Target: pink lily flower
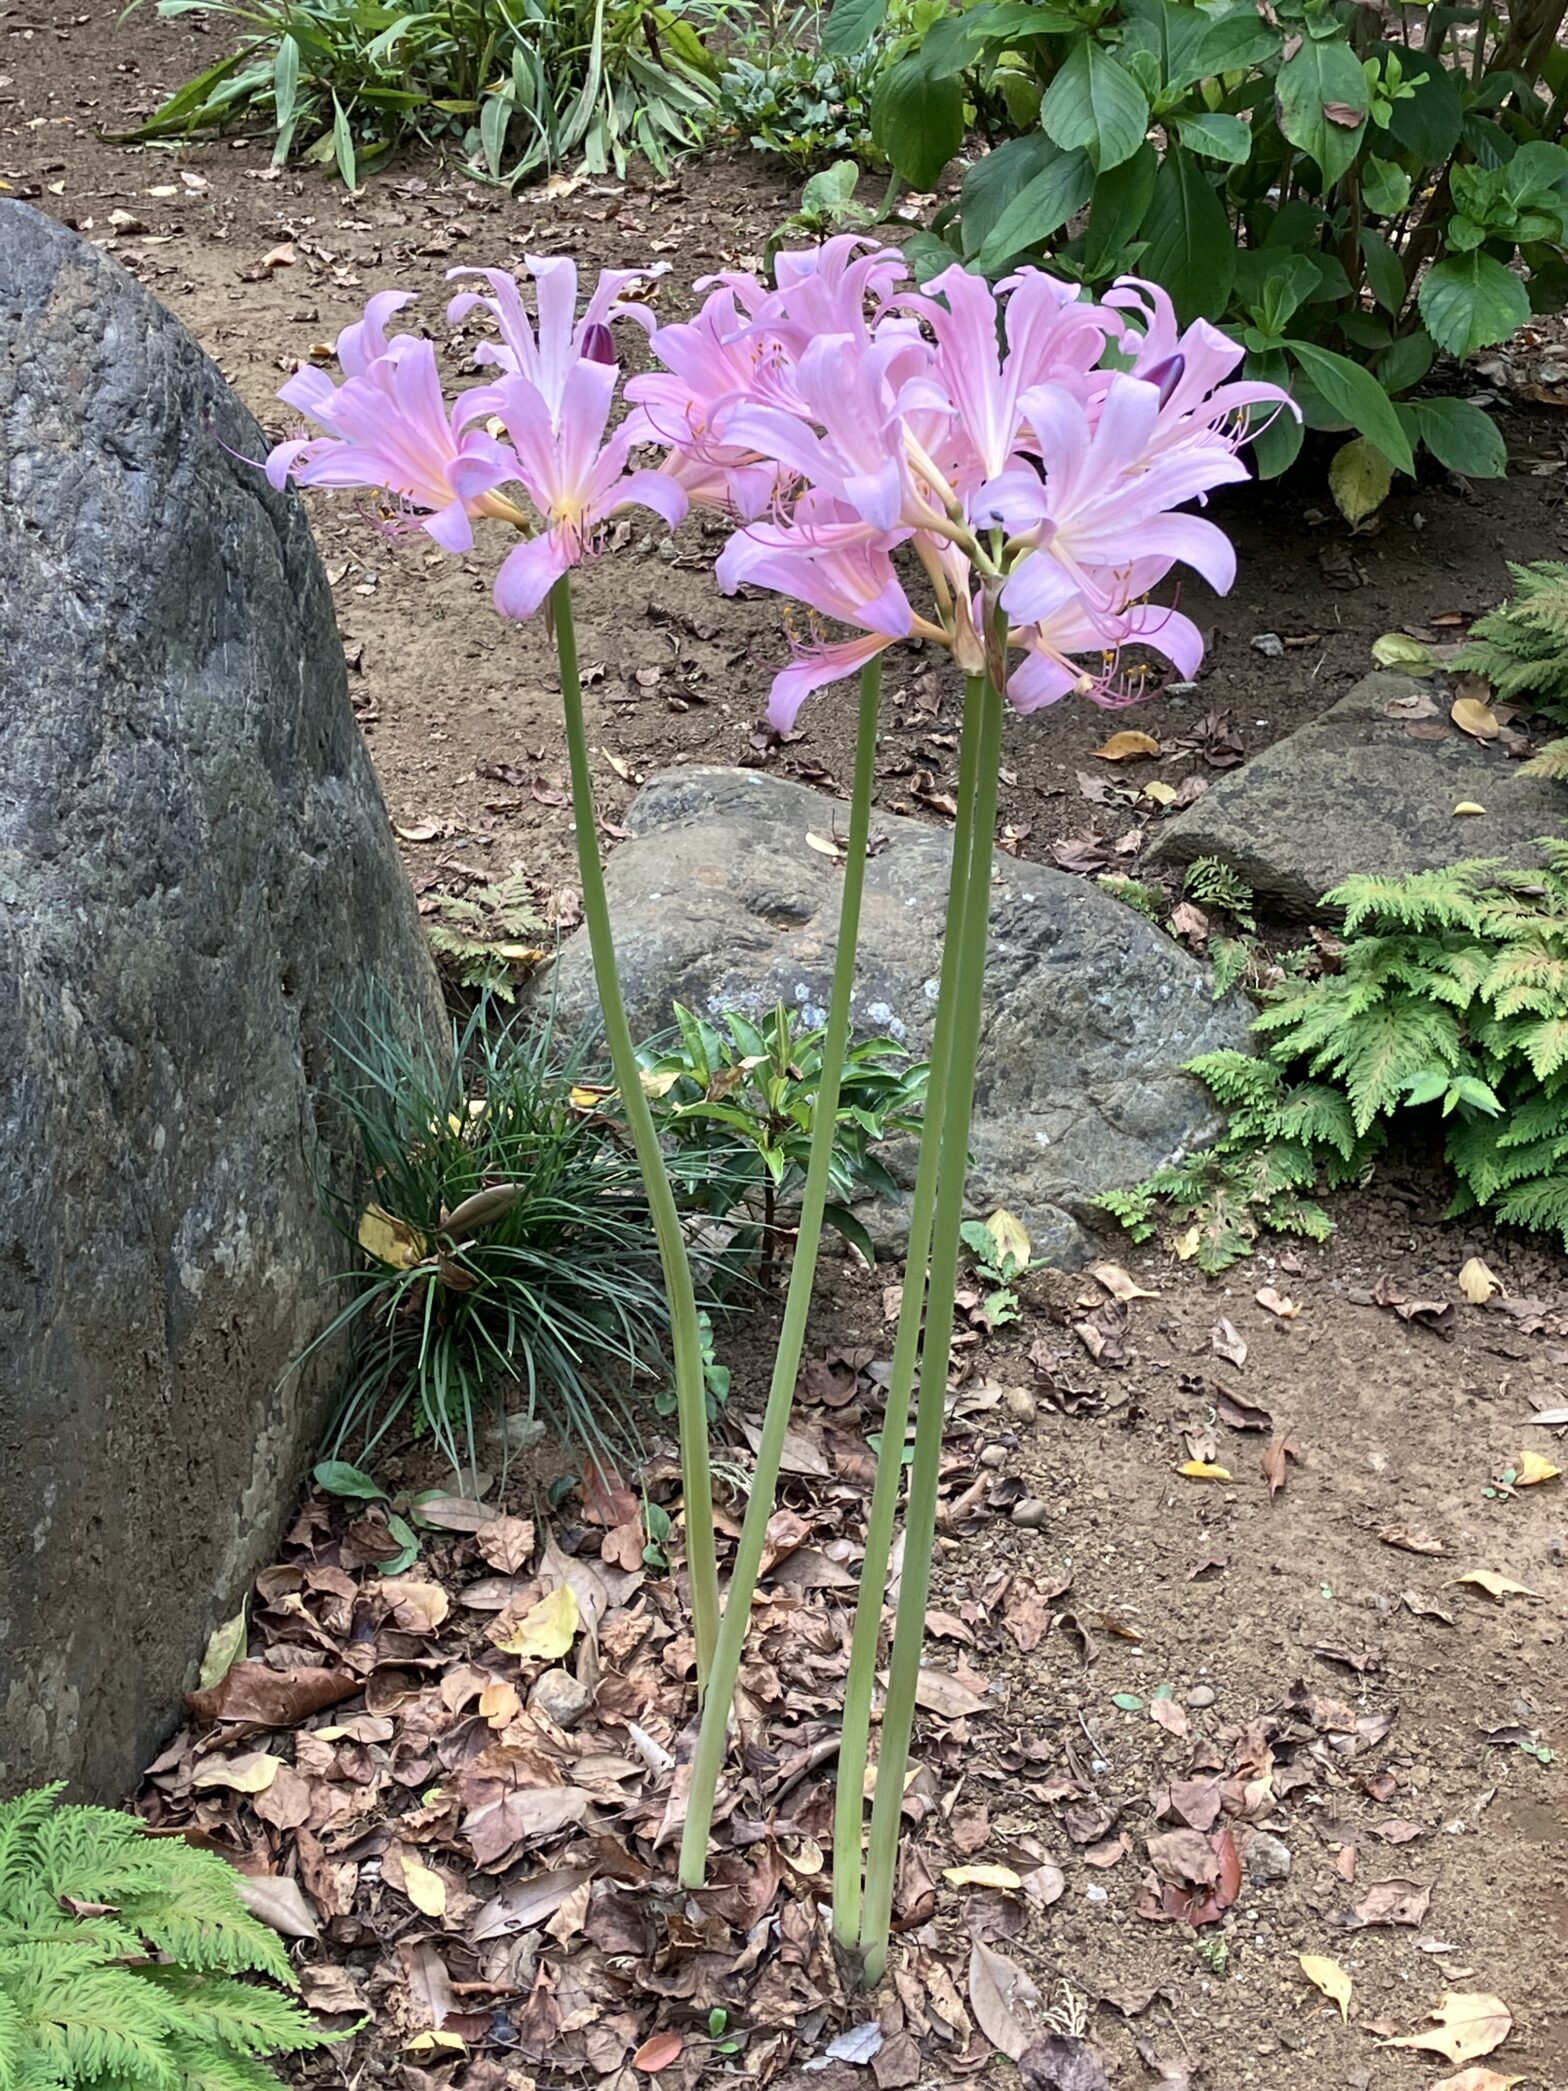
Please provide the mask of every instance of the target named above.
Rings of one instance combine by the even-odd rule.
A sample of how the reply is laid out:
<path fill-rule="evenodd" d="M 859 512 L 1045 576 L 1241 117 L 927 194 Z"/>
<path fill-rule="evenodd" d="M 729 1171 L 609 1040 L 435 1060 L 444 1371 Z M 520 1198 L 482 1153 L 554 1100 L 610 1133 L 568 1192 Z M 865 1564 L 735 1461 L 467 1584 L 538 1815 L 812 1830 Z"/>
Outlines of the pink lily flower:
<path fill-rule="evenodd" d="M 868 534 L 860 519 L 829 500 L 808 492 L 797 505 L 792 526 L 760 525 L 732 536 L 716 563 L 716 579 L 725 594 L 748 582 L 802 602 L 818 615 L 858 628 L 858 636 L 839 640 L 814 639 L 773 681 L 767 715 L 777 732 L 790 730 L 806 697 L 825 685 L 852 675 L 897 641 L 914 636 L 943 639 L 941 631 L 914 613 L 889 556 L 900 537 Z"/>
<path fill-rule="evenodd" d="M 1105 709 L 1119 709 L 1147 693 L 1142 688 L 1120 689 L 1115 681 L 1115 658 L 1121 646 L 1137 644 L 1163 656 L 1184 680 L 1195 676 L 1204 654 L 1204 640 L 1196 624 L 1178 610 L 1141 600 L 1168 570 L 1169 562 L 1155 559 L 1096 576 L 1096 597 L 1115 608 L 1091 609 L 1065 576 L 1059 577 L 1059 598 L 1055 609 L 1045 609 L 1033 624 L 1009 630 L 1009 646 L 1023 648 L 1023 659 L 1009 671 L 1006 695 L 1020 714 L 1038 710 L 1077 690 Z M 1073 656 L 1100 655 L 1099 673 L 1084 669 Z"/>
<path fill-rule="evenodd" d="M 1005 303 L 987 281 L 956 265 L 898 303 L 922 316 L 936 342 L 932 375 L 956 409 L 956 430 L 966 440 L 960 475 L 968 487 L 1000 476 L 1019 446 L 1022 425 L 1021 396 L 1031 388 L 1049 381 L 1083 396 L 1103 354 L 1111 315 L 1080 298 L 1077 287 L 1031 267 L 1000 284 Z"/>
<path fill-rule="evenodd" d="M 714 289 L 692 321 L 659 326 L 653 338 L 654 352 L 666 368 L 636 376 L 626 385 L 626 396 L 641 408 L 651 435 L 672 447 L 663 467 L 684 487 L 692 503 L 752 521 L 770 505 L 779 476 L 777 468 L 753 451 L 721 439 L 718 432 L 729 412 L 751 396 L 764 346 L 737 311 L 733 287 Z"/>
<path fill-rule="evenodd" d="M 1018 623 L 1032 623 L 1058 607 L 1062 576 L 1077 588 L 1090 607 L 1114 618 L 1117 606 L 1095 575 L 1150 558 L 1190 564 L 1221 594 L 1234 582 L 1235 554 L 1225 533 L 1209 520 L 1171 511 L 1215 486 L 1249 477 L 1231 444 L 1218 436 L 1163 448 L 1159 441 L 1162 417 L 1169 412 L 1154 384 L 1118 373 L 1109 382 L 1097 421 L 1073 394 L 1055 385 L 1036 386 L 1019 401 L 1044 464 L 1044 477 L 1024 466 L 1004 472 L 976 497 L 977 514 L 1004 522 L 1011 532 L 1033 542 L 1034 549 L 1013 569 L 1002 591 L 1002 605 Z"/>
<path fill-rule="evenodd" d="M 536 328 L 525 309 L 517 277 L 501 269 L 461 268 L 448 271 L 449 279 L 479 274 L 490 284 L 490 295 L 468 290 L 454 296 L 448 306 L 448 320 L 456 326 L 477 306 L 489 311 L 499 327 L 502 342 L 480 344 L 474 361 L 491 364 L 528 380 L 549 403 L 553 414 L 559 413 L 567 375 L 584 354 L 594 328 L 603 329 L 618 319 L 629 319 L 651 335 L 656 325 L 655 315 L 644 305 L 623 300 L 622 293 L 665 270 L 603 270 L 582 317 L 577 316 L 578 274 L 571 259 L 524 256 L 524 266 L 534 282 L 538 316 Z"/>
<path fill-rule="evenodd" d="M 370 299 L 363 319 L 340 334 L 336 351 L 346 375 L 341 385 L 315 367 L 303 367 L 280 388 L 279 397 L 317 423 L 326 433 L 283 442 L 270 451 L 265 467 L 271 484 L 280 488 L 290 476 L 302 484 L 380 489 L 395 495 L 443 549 L 463 553 L 473 546 L 472 517 L 483 513 L 516 514 L 493 490 L 517 476 L 511 452 L 486 431 L 471 425 L 478 417 L 473 400 L 447 408 L 432 343 L 406 334 L 387 341 L 384 323 L 412 294 L 385 292 Z"/>
<path fill-rule="evenodd" d="M 591 554 L 605 523 L 630 505 L 649 507 L 673 529 L 687 513 L 687 495 L 669 474 L 651 469 L 627 470 L 630 453 L 650 433 L 639 409 L 605 439 L 618 375 L 615 364 L 581 358 L 566 370 L 556 403 L 525 375 L 507 374 L 488 394 L 510 437 L 517 476 L 547 528 L 508 553 L 497 577 L 494 599 L 503 616 L 525 620 L 538 610 L 556 581 Z"/>
<path fill-rule="evenodd" d="M 1245 349 L 1203 319 L 1180 331 L 1172 301 L 1159 285 L 1129 276 L 1118 281 L 1105 295 L 1104 304 L 1136 316 L 1143 331 L 1124 330 L 1121 346 L 1136 351 L 1132 374 L 1158 384 L 1162 394 L 1161 441 L 1165 445 L 1192 439 L 1205 440 L 1224 429 L 1232 440 L 1252 440 L 1262 427 L 1242 412 L 1259 405 L 1301 416 L 1298 406 L 1282 388 L 1262 381 L 1224 382 L 1244 358 Z"/>

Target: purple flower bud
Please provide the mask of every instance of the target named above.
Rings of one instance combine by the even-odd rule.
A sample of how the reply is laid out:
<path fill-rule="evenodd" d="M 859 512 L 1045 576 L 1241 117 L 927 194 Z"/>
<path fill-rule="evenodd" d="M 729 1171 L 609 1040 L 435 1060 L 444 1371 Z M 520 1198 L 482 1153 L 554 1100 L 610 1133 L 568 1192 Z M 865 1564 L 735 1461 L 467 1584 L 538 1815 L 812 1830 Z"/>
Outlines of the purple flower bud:
<path fill-rule="evenodd" d="M 583 329 L 580 352 L 582 360 L 604 365 L 613 365 L 618 361 L 610 328 L 601 322 L 593 322 Z"/>
<path fill-rule="evenodd" d="M 1183 376 L 1186 359 L 1179 353 L 1175 353 L 1159 362 L 1143 374 L 1145 380 L 1158 388 L 1160 408 L 1164 407 L 1172 397 Z"/>

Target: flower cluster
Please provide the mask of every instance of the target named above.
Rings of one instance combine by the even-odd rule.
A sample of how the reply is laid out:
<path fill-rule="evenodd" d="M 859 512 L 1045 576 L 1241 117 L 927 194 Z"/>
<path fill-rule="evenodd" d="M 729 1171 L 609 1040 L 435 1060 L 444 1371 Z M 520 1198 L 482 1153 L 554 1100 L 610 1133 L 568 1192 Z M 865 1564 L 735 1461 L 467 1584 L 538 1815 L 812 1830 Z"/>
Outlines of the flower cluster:
<path fill-rule="evenodd" d="M 847 234 L 806 253 L 780 255 L 776 288 L 742 272 L 709 279 L 695 318 L 661 326 L 628 292 L 648 279 L 637 272 L 605 272 L 581 317 L 572 262 L 529 259 L 538 319 L 530 320 L 515 278 L 493 270 L 451 302 L 453 324 L 487 313 L 500 337 L 477 351 L 485 376 L 446 405 L 432 344 L 385 328 L 405 297 L 383 292 L 337 342 L 344 383 L 302 369 L 280 395 L 327 432 L 274 450 L 271 477 L 384 490 L 446 549 L 468 550 L 474 516 L 500 517 L 525 533 L 499 570 L 495 600 L 505 616 L 527 618 L 626 505 L 643 505 L 674 526 L 696 504 L 737 522 L 716 570 L 725 590 L 752 583 L 793 599 L 854 636 L 817 636 L 774 681 L 769 717 L 785 730 L 811 691 L 851 673 L 896 641 L 917 637 L 948 648 L 968 674 L 989 668 L 1017 710 L 1032 711 L 1076 689 L 1108 706 L 1139 693 L 1118 679 L 1119 650 L 1135 642 L 1191 676 L 1203 641 L 1189 617 L 1149 596 L 1181 564 L 1223 593 L 1234 577 L 1234 553 L 1218 525 L 1186 510 L 1217 486 L 1248 477 L 1237 451 L 1271 413 L 1295 408 L 1276 386 L 1231 381 L 1242 350 L 1204 321 L 1182 330 L 1162 289 L 1128 278 L 1093 304 L 1073 285 L 1032 267 L 994 286 L 956 266 L 915 290 L 901 253 Z M 627 320 L 648 334 L 657 367 L 626 384 L 630 412 L 609 429 L 619 374 L 612 327 Z M 632 469 L 632 452 L 651 443 L 665 452 L 659 466 Z M 929 597 L 918 611 L 905 589 L 923 571 Z"/>

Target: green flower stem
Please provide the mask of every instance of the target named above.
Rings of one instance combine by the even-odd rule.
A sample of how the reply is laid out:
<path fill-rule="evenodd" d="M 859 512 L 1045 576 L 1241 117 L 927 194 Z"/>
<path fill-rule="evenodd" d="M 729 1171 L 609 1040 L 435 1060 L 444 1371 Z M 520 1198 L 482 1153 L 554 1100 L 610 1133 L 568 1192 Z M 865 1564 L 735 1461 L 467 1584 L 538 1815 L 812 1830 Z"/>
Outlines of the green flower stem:
<path fill-rule="evenodd" d="M 904 1281 L 877 1466 L 868 1519 L 845 1695 L 837 1778 L 833 1848 L 833 1920 L 836 1939 L 846 1954 L 858 1953 L 860 1932 L 864 1790 L 877 1661 L 893 1533 L 903 1472 L 903 1455 L 924 1313 L 933 1217 L 941 1155 L 943 1086 L 952 1051 L 965 906 L 974 847 L 979 685 L 971 684 L 961 740 L 957 807 L 930 1074 L 912 1204 Z"/>
<path fill-rule="evenodd" d="M 804 1344 L 836 1137 L 841 1072 L 850 1035 L 852 990 L 874 789 L 881 663 L 878 657 L 862 670 L 854 776 L 835 965 L 797 1238 L 780 1335 L 746 1509 L 719 1631 L 718 1644 L 694 1759 L 680 1854 L 680 1881 L 686 1888 L 700 1887 L 705 1875 L 708 1839 L 725 1752 L 729 1718 L 778 1479 Z"/>
<path fill-rule="evenodd" d="M 685 1535 L 699 1694 L 707 1692 L 718 1637 L 719 1603 L 705 1382 L 696 1298 L 679 1213 L 641 1076 L 619 981 L 596 828 L 596 815 L 569 579 L 564 575 L 552 588 L 550 598 L 561 676 L 577 852 L 585 920 L 613 1072 L 645 1187 L 669 1301 L 682 1471 Z"/>
<path fill-rule="evenodd" d="M 880 1981 L 887 1958 L 903 1801 L 929 1590 L 969 1142 L 981 1021 L 1003 701 L 988 679 L 970 686 L 966 718 L 978 707 L 979 736 L 974 796 L 974 845 L 965 899 L 955 999 L 957 1011 L 941 1109 L 942 1153 L 932 1231 L 930 1300 L 921 1360 L 914 1457 L 909 1484 L 905 1544 L 872 1812 L 861 1942 L 866 1984 Z"/>

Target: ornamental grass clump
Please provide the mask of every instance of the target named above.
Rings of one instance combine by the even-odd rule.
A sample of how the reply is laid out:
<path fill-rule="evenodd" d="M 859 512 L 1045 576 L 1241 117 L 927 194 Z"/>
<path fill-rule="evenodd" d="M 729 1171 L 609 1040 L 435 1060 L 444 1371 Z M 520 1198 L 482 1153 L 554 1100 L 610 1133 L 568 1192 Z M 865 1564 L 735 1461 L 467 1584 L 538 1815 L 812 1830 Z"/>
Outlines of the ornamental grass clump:
<path fill-rule="evenodd" d="M 679 1863 L 685 1886 L 701 1884 L 734 1693 L 799 1371 L 832 1166 L 870 828 L 882 657 L 895 644 L 921 640 L 950 653 L 965 683 L 952 871 L 909 1249 L 847 1686 L 834 1843 L 834 1926 L 871 1982 L 883 1970 L 930 1572 L 981 1012 L 1004 706 L 1027 714 L 1073 693 L 1114 708 L 1146 692 L 1149 676 L 1119 659 L 1133 645 L 1192 676 L 1203 652 L 1196 625 L 1150 596 L 1182 564 L 1228 590 L 1235 556 L 1218 525 L 1183 508 L 1249 473 L 1238 451 L 1291 404 L 1274 384 L 1233 380 L 1242 349 L 1201 321 L 1183 331 L 1160 288 L 1125 278 L 1093 304 L 1073 284 L 1029 268 L 995 286 L 955 266 L 914 291 L 903 255 L 848 234 L 803 253 L 780 253 L 774 285 L 740 271 L 713 278 L 694 318 L 655 328 L 623 278 L 606 278 L 581 322 L 560 263 L 529 263 L 540 294 L 539 348 L 510 278 L 459 298 L 455 317 L 484 304 L 500 325 L 499 376 L 444 405 L 429 343 L 345 338 L 358 365 L 343 388 L 306 372 L 285 393 L 330 432 L 275 454 L 274 470 L 328 483 L 381 485 L 451 549 L 467 549 L 473 516 L 493 515 L 528 533 L 501 566 L 495 597 L 504 615 L 528 616 L 549 598 L 557 626 L 585 907 L 619 1092 L 645 1170 L 679 1331 L 685 1261 L 665 1168 L 624 1026 L 598 854 L 567 577 L 620 507 L 639 501 L 673 524 L 691 503 L 737 524 L 716 565 L 720 587 L 761 586 L 803 607 L 801 643 L 773 681 L 769 720 L 788 731 L 813 693 L 858 675 L 857 735 L 837 952 L 790 1279 L 744 1521 L 716 1634 L 712 1526 L 700 1381 L 681 1403 L 686 1529 L 704 1702 Z M 903 1555 L 865 1874 L 863 1800 L 884 1598 L 911 1403 L 916 1411 Z M 612 323 L 629 319 L 649 329 L 657 365 L 625 387 L 632 411 L 604 441 L 615 380 Z M 350 430 L 343 396 L 357 386 L 376 413 Z M 630 463 L 646 442 L 665 451 L 656 470 Z"/>

